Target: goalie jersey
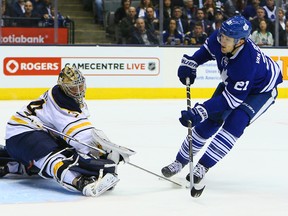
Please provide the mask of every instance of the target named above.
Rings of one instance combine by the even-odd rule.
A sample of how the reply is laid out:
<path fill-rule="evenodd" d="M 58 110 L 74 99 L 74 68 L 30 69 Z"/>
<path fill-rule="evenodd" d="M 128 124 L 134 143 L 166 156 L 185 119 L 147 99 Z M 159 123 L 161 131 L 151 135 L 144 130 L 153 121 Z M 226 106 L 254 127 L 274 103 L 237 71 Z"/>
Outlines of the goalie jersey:
<path fill-rule="evenodd" d="M 30 117 L 43 124 L 48 127 L 88 144 L 92 142 L 91 133 L 94 127 L 88 119 L 89 115 L 88 109 L 86 105 L 82 108 L 80 106 L 73 98 L 67 96 L 58 85 L 56 85 L 47 91 L 36 100 L 32 101 L 26 106 L 22 107 L 22 109 L 14 114 L 10 119 L 6 127 L 6 139 L 19 134 L 22 133 L 41 129 L 31 122 Z M 69 144 L 74 147 L 79 151 L 85 154 L 89 152 L 89 148 L 85 146 L 81 145 L 74 141 L 64 137 L 61 137 Z"/>
<path fill-rule="evenodd" d="M 220 96 L 214 97 L 205 102 L 206 107 L 209 112 L 220 112 L 225 110 L 234 109 L 240 105 L 245 100 L 248 95 L 268 92 L 274 89 L 278 84 L 282 82 L 282 74 L 279 65 L 263 53 L 260 49 L 252 40 L 248 39 L 243 46 L 241 46 L 233 56 L 226 55 L 221 52 L 221 44 L 218 42 L 217 37 L 218 31 L 215 31 L 197 51 L 192 56 L 195 61 L 200 65 L 210 60 L 216 60 L 218 69 L 221 75 L 222 80 L 225 85 L 225 89 Z"/>

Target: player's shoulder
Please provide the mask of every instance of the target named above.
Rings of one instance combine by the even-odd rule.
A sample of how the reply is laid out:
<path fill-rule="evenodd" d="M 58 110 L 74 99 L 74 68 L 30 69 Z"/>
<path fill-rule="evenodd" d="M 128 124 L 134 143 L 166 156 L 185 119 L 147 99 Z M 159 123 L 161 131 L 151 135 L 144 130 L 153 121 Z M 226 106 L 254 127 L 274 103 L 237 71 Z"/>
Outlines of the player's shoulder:
<path fill-rule="evenodd" d="M 256 61 L 257 57 L 259 54 L 259 52 L 261 52 L 253 42 L 249 40 L 247 40 L 247 41 L 244 45 L 242 49 L 240 49 L 239 53 L 240 54 L 236 56 L 237 63 L 238 62 L 245 65 L 247 67 L 255 67 L 256 65 Z"/>
<path fill-rule="evenodd" d="M 256 60 L 257 54 L 253 48 L 250 44 L 246 43 L 244 46 L 240 47 L 238 51 L 231 58 L 229 62 L 230 67 L 229 67 L 231 71 L 234 71 L 230 75 L 233 80 L 251 80 L 257 70 L 258 65 L 256 64 Z"/>
<path fill-rule="evenodd" d="M 82 112 L 79 104 L 72 98 L 67 96 L 60 87 L 59 85 L 55 85 L 51 90 L 50 88 L 50 95 L 55 104 L 61 108 L 62 109 L 66 109 L 71 111 L 75 111 L 80 113 Z"/>

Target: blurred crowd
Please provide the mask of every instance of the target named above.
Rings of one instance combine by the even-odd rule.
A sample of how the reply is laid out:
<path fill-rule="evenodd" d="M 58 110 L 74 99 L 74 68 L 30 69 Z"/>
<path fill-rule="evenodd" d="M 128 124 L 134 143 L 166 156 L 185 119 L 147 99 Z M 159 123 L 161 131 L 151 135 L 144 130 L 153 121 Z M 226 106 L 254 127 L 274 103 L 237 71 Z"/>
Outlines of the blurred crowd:
<path fill-rule="evenodd" d="M 160 0 L 121 0 L 117 1 L 101 0 L 82 0 L 84 8 L 93 10 L 95 17 L 95 22 L 104 26 L 105 14 L 104 4 L 108 2 L 112 4 L 119 3 L 112 12 L 113 18 L 111 26 L 117 44 L 172 45 L 189 45 L 198 46 L 202 45 L 212 32 L 219 28 L 223 21 L 235 15 L 241 15 L 251 22 L 252 26 L 252 30 L 250 38 L 259 46 L 275 46 L 276 38 L 280 46 L 288 46 L 288 13 L 288 0 L 279 0 L 280 7 L 276 14 L 276 0 L 163 0 L 163 11 L 159 6 Z M 44 26 L 54 26 L 55 17 L 55 13 L 53 5 L 54 0 L 0 0 L 2 9 L 1 16 L 1 26 L 19 26 L 23 27 Z M 58 10 L 58 26 L 62 28 L 69 19 L 65 17 Z M 279 22 L 276 27 L 276 21 L 277 15 Z M 277 34 L 274 29 L 278 29 Z M 163 17 L 163 21 L 159 22 Z"/>
<path fill-rule="evenodd" d="M 53 5 L 53 0 L 1 0 L 1 26 L 8 27 L 53 27 L 55 20 L 55 9 Z M 57 12 L 58 22 L 57 21 L 58 27 L 65 27 L 66 23 L 70 21 L 68 18 L 63 16 L 60 12 Z"/>
<path fill-rule="evenodd" d="M 163 0 L 163 4 L 164 10 L 160 11 L 159 0 L 122 0 L 119 6 L 114 12 L 114 25 L 117 44 L 144 44 L 149 45 L 154 44 L 177 45 L 193 45 L 197 46 L 202 45 L 212 32 L 219 28 L 222 22 L 235 15 L 241 15 L 251 22 L 252 26 L 251 38 L 258 46 L 275 46 L 275 37 L 279 35 L 279 46 L 287 46 L 288 30 L 288 23 L 286 17 L 288 17 L 288 0 L 281 0 L 280 7 L 276 15 L 276 1 L 272 0 Z M 279 18 L 279 34 L 275 34 L 275 30 L 276 16 Z M 98 17 L 101 18 L 101 5 L 98 0 L 96 7 L 98 13 Z M 103 17 L 97 21 L 103 22 Z M 160 22 L 160 17 L 163 17 L 163 22 Z M 135 6 L 135 1 L 140 3 Z"/>

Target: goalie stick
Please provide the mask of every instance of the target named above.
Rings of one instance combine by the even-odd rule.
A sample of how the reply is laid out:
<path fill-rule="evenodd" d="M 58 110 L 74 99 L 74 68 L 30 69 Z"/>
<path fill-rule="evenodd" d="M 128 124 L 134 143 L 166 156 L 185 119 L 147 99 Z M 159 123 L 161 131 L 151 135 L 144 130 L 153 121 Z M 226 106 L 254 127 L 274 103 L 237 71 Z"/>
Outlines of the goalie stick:
<path fill-rule="evenodd" d="M 190 161 L 189 162 L 190 180 L 190 193 L 192 197 L 200 197 L 205 187 L 204 185 L 201 189 L 196 189 L 195 187 L 193 175 L 193 154 L 192 135 L 192 122 L 190 121 L 188 121 L 188 134 L 189 150 L 189 157 Z M 187 111 L 190 111 L 191 109 L 191 103 L 190 84 L 190 79 L 188 76 L 186 79 L 186 85 L 187 103 Z"/>
<path fill-rule="evenodd" d="M 182 187 L 182 184 L 181 184 L 177 182 L 167 178 L 163 176 L 157 174 L 144 168 L 134 164 L 130 162 L 128 162 L 126 163 L 137 168 L 153 175 L 158 177 L 162 179 L 170 182 L 178 186 Z"/>
<path fill-rule="evenodd" d="M 39 128 L 43 128 L 49 131 L 64 137 L 74 141 L 85 146 L 104 154 L 108 154 L 107 153 L 105 150 L 95 147 L 97 146 L 92 146 L 86 143 L 82 142 L 75 138 L 58 131 L 50 127 L 36 121 L 27 114 L 26 116 L 22 115 L 20 115 L 28 119 Z M 106 139 L 102 138 L 96 133 L 97 139 L 100 145 L 104 146 L 108 146 L 111 150 L 114 150 L 120 153 L 126 154 L 130 156 L 135 154 L 137 153 L 133 150 L 122 146 L 120 146 Z M 97 129 L 94 130 L 96 130 L 103 133 L 103 132 Z"/>
<path fill-rule="evenodd" d="M 64 137 L 65 137 L 85 146 L 100 152 L 104 154 L 107 154 L 107 152 L 101 149 L 94 146 L 92 146 L 86 143 L 82 142 L 75 138 L 67 135 L 58 131 L 43 124 L 42 124 L 38 126 L 36 122 L 32 121 L 34 120 L 28 116 L 24 116 L 26 117 L 32 122 L 36 124 L 37 126 L 41 128 L 41 127 L 47 130 L 55 133 Z M 126 154 L 130 156 L 135 154 L 137 153 L 133 150 L 122 146 L 120 146 L 98 136 L 99 139 L 101 139 L 101 143 L 99 144 L 104 144 L 113 150 Z M 170 182 L 178 186 L 182 187 L 182 184 L 164 177 L 137 165 L 130 162 L 125 162 L 130 165 L 134 167 L 151 174 L 158 177 L 162 179 Z"/>

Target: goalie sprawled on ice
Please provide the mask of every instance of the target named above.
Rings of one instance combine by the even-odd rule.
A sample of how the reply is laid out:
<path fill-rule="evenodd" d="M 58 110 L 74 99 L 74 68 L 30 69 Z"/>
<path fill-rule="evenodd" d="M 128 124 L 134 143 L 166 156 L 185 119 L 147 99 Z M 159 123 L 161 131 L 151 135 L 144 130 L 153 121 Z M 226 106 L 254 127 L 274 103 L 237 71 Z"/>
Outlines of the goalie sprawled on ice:
<path fill-rule="evenodd" d="M 0 148 L 0 178 L 9 173 L 28 174 L 37 174 L 44 178 L 52 178 L 67 190 L 78 191 L 82 192 L 86 196 L 98 196 L 104 192 L 114 187 L 119 180 L 116 172 L 119 161 L 128 162 L 129 156 L 136 153 L 125 148 L 117 146 L 111 142 L 102 131 L 96 129 L 89 120 L 88 108 L 84 100 L 86 88 L 85 78 L 79 70 L 73 67 L 67 66 L 61 70 L 59 75 L 57 84 L 42 95 L 38 99 L 31 102 L 13 115 L 7 123 L 6 132 L 6 145 Z"/>

